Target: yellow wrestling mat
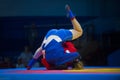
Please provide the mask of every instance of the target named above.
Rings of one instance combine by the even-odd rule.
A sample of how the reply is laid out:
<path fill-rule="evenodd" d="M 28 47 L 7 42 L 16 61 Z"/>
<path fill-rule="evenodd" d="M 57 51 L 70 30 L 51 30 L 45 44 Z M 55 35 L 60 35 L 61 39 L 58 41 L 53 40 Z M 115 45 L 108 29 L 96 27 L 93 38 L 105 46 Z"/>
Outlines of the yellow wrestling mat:
<path fill-rule="evenodd" d="M 66 72 L 79 72 L 77 73 L 83 72 L 88 73 L 86 72 L 91 73 L 91 72 L 94 73 L 120 73 L 120 68 L 91 68 L 87 69 L 77 70 L 63 70 Z"/>
<path fill-rule="evenodd" d="M 120 69 L 118 66 L 117 68 L 113 67 L 91 67 L 93 68 L 89 67 L 85 68 L 87 67 L 83 68 L 85 69 L 79 70 L 47 70 L 44 68 L 37 68 L 30 70 L 26 70 L 25 68 L 11 69 L 0 69 L 0 80 L 120 80 Z"/>

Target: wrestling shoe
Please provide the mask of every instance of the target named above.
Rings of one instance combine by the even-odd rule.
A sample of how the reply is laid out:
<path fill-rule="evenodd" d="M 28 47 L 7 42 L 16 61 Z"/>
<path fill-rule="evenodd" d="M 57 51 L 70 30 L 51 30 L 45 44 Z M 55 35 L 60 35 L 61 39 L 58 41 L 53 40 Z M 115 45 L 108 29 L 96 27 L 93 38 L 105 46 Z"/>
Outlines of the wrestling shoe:
<path fill-rule="evenodd" d="M 67 13 L 67 17 L 71 19 L 75 18 L 75 17 L 71 10 L 69 5 L 66 5 L 65 8 Z"/>

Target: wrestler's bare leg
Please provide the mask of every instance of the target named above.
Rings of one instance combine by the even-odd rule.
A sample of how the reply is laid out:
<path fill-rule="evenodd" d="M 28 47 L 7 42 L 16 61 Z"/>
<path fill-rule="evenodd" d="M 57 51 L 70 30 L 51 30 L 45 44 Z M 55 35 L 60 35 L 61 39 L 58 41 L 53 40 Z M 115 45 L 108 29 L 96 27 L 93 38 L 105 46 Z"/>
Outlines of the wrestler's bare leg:
<path fill-rule="evenodd" d="M 71 10 L 69 5 L 66 5 L 65 7 L 68 14 L 67 15 L 71 20 L 73 27 L 74 28 L 70 30 L 72 33 L 72 40 L 79 38 L 83 33 L 83 32 L 82 28 L 80 24 L 75 17 Z M 75 59 L 75 62 L 72 64 L 74 64 L 74 68 L 72 69 L 77 69 L 78 70 L 83 69 L 83 63 L 78 59 L 80 58 Z"/>
<path fill-rule="evenodd" d="M 79 38 L 82 34 L 83 32 L 82 28 L 80 24 L 75 17 L 71 10 L 69 5 L 66 5 L 65 7 L 69 17 L 70 17 L 73 27 L 74 28 L 69 31 L 71 31 L 73 35 L 72 40 Z"/>

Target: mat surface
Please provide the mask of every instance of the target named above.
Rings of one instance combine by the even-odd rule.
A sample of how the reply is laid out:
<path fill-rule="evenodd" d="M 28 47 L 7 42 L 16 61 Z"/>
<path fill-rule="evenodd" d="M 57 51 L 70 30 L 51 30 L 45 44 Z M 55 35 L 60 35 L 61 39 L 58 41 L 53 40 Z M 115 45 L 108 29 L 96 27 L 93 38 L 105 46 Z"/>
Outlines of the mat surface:
<path fill-rule="evenodd" d="M 34 68 L 31 70 L 27 70 L 24 68 L 8 69 L 0 69 L 0 80 L 120 80 L 120 68 L 118 67 L 114 68 L 116 67 L 91 67 L 93 68 L 89 67 L 86 67 L 82 70 L 47 70 L 44 68 Z"/>

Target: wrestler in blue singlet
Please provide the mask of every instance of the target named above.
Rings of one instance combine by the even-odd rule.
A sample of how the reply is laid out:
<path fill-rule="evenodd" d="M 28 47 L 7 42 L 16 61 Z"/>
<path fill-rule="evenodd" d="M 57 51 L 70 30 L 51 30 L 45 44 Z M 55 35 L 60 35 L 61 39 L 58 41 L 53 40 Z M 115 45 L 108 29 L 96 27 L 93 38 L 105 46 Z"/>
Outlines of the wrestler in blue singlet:
<path fill-rule="evenodd" d="M 46 59 L 49 64 L 58 65 L 60 65 L 73 60 L 74 59 L 79 56 L 79 53 L 75 52 L 74 54 L 66 54 L 64 53 L 64 49 L 62 45 L 62 42 L 69 41 L 67 40 L 72 40 L 72 35 L 71 31 L 65 29 L 61 29 L 57 30 L 58 29 L 53 29 L 49 31 L 45 37 L 46 38 L 46 42 L 44 44 L 43 48 L 45 49 L 46 53 Z"/>
<path fill-rule="evenodd" d="M 71 30 L 66 29 L 62 29 L 56 30 L 58 29 L 53 29 L 49 31 L 48 32 L 45 37 L 42 44 L 41 45 L 36 51 L 34 55 L 33 56 L 32 60 L 28 63 L 27 68 L 28 70 L 31 69 L 32 66 L 41 55 L 43 54 L 42 51 L 45 51 L 45 57 L 48 63 L 57 66 L 61 65 L 67 62 L 71 62 L 72 61 L 79 56 L 79 53 L 78 52 L 74 52 L 74 54 L 65 54 L 64 49 L 62 45 L 62 43 L 66 41 L 73 40 L 81 36 L 83 31 L 82 30 L 82 29 L 78 21 L 77 21 L 70 8 L 67 4 L 66 6 L 66 8 L 67 14 L 70 16 L 68 16 L 71 20 L 73 27 L 73 29 Z"/>

